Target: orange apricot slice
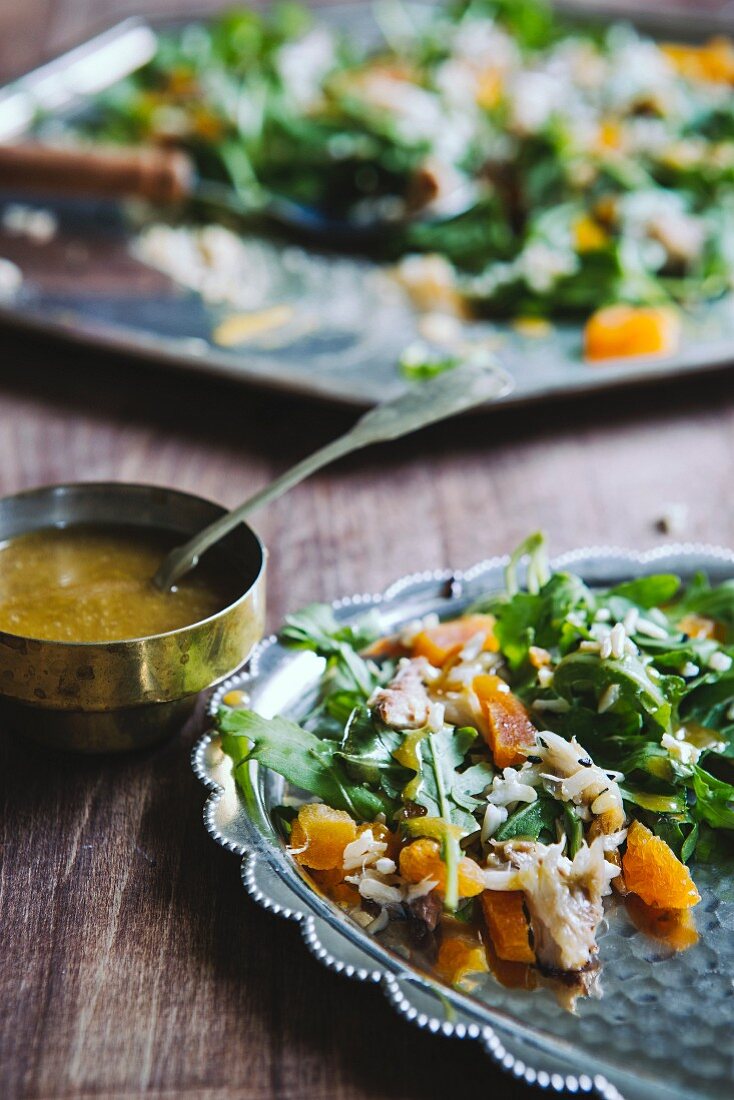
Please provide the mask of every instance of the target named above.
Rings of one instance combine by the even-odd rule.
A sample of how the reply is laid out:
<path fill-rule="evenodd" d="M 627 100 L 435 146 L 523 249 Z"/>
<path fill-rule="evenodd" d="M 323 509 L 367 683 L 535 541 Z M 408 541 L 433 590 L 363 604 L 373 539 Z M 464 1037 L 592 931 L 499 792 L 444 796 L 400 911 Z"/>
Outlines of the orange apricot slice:
<path fill-rule="evenodd" d="M 310 870 L 310 875 L 316 887 L 330 900 L 341 907 L 349 909 L 358 906 L 361 900 L 357 887 L 342 880 L 343 873 L 340 868 L 326 871 L 320 871 Z"/>
<path fill-rule="evenodd" d="M 441 857 L 439 844 L 435 841 L 427 838 L 419 838 L 402 849 L 399 859 L 400 874 L 410 883 L 417 883 L 428 877 L 436 882 L 436 888 L 439 893 L 445 892 L 446 878 L 446 867 Z M 459 863 L 459 897 L 474 897 L 484 890 L 483 874 L 478 864 L 468 857 L 461 857 Z"/>
<path fill-rule="evenodd" d="M 716 83 L 734 83 L 734 45 L 731 40 L 724 36 L 719 36 L 700 46 L 677 43 L 665 43 L 659 48 L 678 73 L 691 80 Z"/>
<path fill-rule="evenodd" d="M 690 909 L 667 909 L 648 906 L 636 895 L 630 894 L 626 903 L 628 911 L 636 927 L 648 935 L 658 940 L 676 952 L 685 951 L 696 943 L 699 938 Z"/>
<path fill-rule="evenodd" d="M 357 826 L 357 836 L 361 836 L 365 831 L 370 831 L 375 841 L 386 844 L 385 856 L 397 860 L 398 856 L 400 840 L 397 834 L 393 832 L 384 824 L 380 822 L 373 822 Z"/>
<path fill-rule="evenodd" d="M 609 236 L 602 226 L 594 219 L 587 215 L 583 215 L 575 221 L 573 228 L 575 246 L 578 253 L 583 253 L 602 249 L 609 243 Z"/>
<path fill-rule="evenodd" d="M 693 613 L 688 613 L 677 623 L 678 629 L 695 639 L 712 639 L 723 643 L 726 639 L 726 633 L 724 625 L 709 617 Z"/>
<path fill-rule="evenodd" d="M 356 838 L 357 828 L 352 818 L 344 811 L 334 809 L 322 803 L 312 803 L 301 806 L 297 819 L 293 822 L 289 846 L 295 859 L 303 866 L 316 870 L 331 870 L 341 865 L 345 846 Z"/>
<path fill-rule="evenodd" d="M 500 984 L 508 988 L 514 988 L 535 989 L 538 984 L 538 972 L 533 965 L 508 961 L 500 958 L 490 938 L 487 937 L 485 945 L 486 956 L 490 971 Z"/>
<path fill-rule="evenodd" d="M 427 628 L 418 634 L 413 641 L 413 651 L 415 656 L 424 656 L 432 665 L 439 667 L 452 657 L 459 653 L 464 646 L 479 633 L 486 634 L 482 649 L 495 652 L 499 649 L 499 644 L 494 634 L 495 617 L 491 615 L 476 614 L 450 621 L 440 623 L 434 627 Z"/>
<path fill-rule="evenodd" d="M 632 356 L 650 356 L 670 354 L 676 350 L 680 339 L 680 320 L 675 312 L 665 307 L 637 307 L 620 304 L 603 308 L 589 318 L 584 329 L 584 357 L 591 361 Z"/>
<path fill-rule="evenodd" d="M 668 845 L 635 819 L 628 830 L 626 851 L 623 857 L 623 872 L 627 889 L 638 896 L 649 906 L 664 909 L 687 909 L 700 902 L 700 896 L 687 867 L 676 856 Z"/>
<path fill-rule="evenodd" d="M 451 936 L 445 938 L 441 944 L 436 962 L 436 969 L 439 975 L 444 981 L 453 986 L 459 986 L 468 975 L 488 972 L 489 967 L 483 946 L 475 940 L 470 940 L 462 936 Z"/>
<path fill-rule="evenodd" d="M 524 908 L 522 891 L 501 892 L 497 891 L 485 891 L 481 897 L 482 913 L 497 956 L 504 961 L 523 963 L 535 963 L 535 953 L 530 943 L 529 933 L 530 929 Z"/>
<path fill-rule="evenodd" d="M 495 765 L 500 769 L 522 763 L 529 749 L 535 745 L 537 732 L 523 703 L 509 691 L 507 684 L 497 675 L 483 674 L 474 678 L 472 687 L 480 703 L 486 726 L 481 731 L 492 752 Z"/>

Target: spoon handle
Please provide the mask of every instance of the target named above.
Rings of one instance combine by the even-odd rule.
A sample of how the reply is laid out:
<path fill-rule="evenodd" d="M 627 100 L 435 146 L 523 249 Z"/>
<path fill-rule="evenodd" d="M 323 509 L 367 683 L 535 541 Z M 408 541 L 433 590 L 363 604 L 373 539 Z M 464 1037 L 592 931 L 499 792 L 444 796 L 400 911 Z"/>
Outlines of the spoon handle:
<path fill-rule="evenodd" d="M 28 142 L 17 145 L 0 145 L 0 177 L 3 186 L 22 192 L 115 198 L 136 197 L 163 204 L 180 202 L 191 195 L 194 185 L 194 167 L 188 156 L 182 150 L 157 147 L 97 147 L 55 146 Z"/>
<path fill-rule="evenodd" d="M 182 577 L 196 566 L 202 554 L 237 526 L 245 517 L 258 508 L 276 499 L 309 476 L 338 458 L 367 444 L 353 440 L 359 422 L 350 431 L 303 459 L 267 485 L 234 510 L 224 515 L 179 547 L 175 548 L 164 560 L 153 578 L 154 585 L 162 591 L 167 591 Z"/>
<path fill-rule="evenodd" d="M 274 500 L 315 472 L 339 458 L 371 444 L 395 439 L 482 403 L 505 395 L 511 389 L 512 379 L 491 359 L 483 355 L 429 381 L 412 387 L 395 398 L 368 411 L 344 434 L 299 462 L 232 511 L 223 516 L 171 552 L 164 560 L 153 579 L 154 586 L 165 592 L 195 566 L 202 554 L 257 508 Z"/>

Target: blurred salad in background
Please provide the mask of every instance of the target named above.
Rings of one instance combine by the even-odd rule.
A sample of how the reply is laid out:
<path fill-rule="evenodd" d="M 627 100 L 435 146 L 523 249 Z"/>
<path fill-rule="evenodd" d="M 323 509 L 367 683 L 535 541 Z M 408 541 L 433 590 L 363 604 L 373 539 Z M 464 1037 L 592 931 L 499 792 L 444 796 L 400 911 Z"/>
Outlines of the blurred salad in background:
<path fill-rule="evenodd" d="M 658 43 L 622 23 L 591 28 L 568 22 L 538 0 L 468 0 L 432 7 L 381 0 L 373 8 L 380 35 L 371 48 L 289 3 L 264 14 L 241 10 L 161 36 L 158 54 L 145 68 L 100 97 L 85 127 L 99 141 L 176 143 L 191 151 L 202 178 L 229 183 L 247 205 L 256 207 L 275 195 L 355 221 L 379 217 L 390 225 L 380 245 L 419 304 L 493 317 L 586 316 L 603 306 L 618 308 L 586 336 L 588 357 L 634 352 L 666 350 L 677 338 L 669 307 L 717 297 L 730 288 L 734 271 L 734 46 L 723 38 L 698 46 Z M 457 194 L 470 196 L 459 211 L 444 214 Z M 642 317 L 619 309 L 624 306 L 648 308 Z"/>

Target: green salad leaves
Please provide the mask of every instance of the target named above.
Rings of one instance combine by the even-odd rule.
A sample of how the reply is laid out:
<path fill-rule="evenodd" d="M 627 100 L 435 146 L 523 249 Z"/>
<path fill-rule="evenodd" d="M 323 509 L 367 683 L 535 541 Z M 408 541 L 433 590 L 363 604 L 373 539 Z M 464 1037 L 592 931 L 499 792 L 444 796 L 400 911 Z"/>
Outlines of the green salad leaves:
<path fill-rule="evenodd" d="M 714 853 L 713 832 L 734 830 L 734 648 L 728 640 L 734 619 L 734 584 L 713 585 L 700 576 L 687 585 L 671 574 L 640 576 L 603 589 L 592 588 L 574 574 L 549 571 L 542 539 L 536 536 L 525 542 L 508 566 L 506 591 L 477 600 L 471 612 L 492 614 L 499 650 L 497 666 L 511 689 L 524 703 L 537 729 L 576 739 L 619 786 L 627 813 L 641 819 L 684 860 Z M 364 652 L 380 635 L 379 615 L 347 620 L 318 604 L 288 619 L 281 636 L 286 645 L 313 650 L 326 660 L 319 693 L 298 724 L 285 716 L 267 719 L 250 710 L 222 708 L 217 719 L 225 751 L 232 757 L 238 778 L 253 760 L 282 775 L 292 787 L 351 814 L 359 823 L 380 820 L 412 837 L 426 836 L 439 841 L 447 869 L 446 905 L 455 909 L 461 846 L 473 843 L 483 822 L 488 792 L 505 782 L 476 726 L 442 724 L 408 731 L 388 727 L 369 702 L 374 691 L 392 683 L 400 654 L 411 650 L 395 638 L 372 651 L 391 654 L 377 661 Z M 584 817 L 572 802 L 558 800 L 552 784 L 528 802 L 509 794 L 510 812 L 502 812 L 492 837 L 497 841 L 525 838 L 550 842 L 564 835 L 571 857 L 584 841 Z M 523 558 L 530 558 L 521 584 L 520 569 Z"/>
<path fill-rule="evenodd" d="M 601 29 L 568 22 L 544 0 L 449 0 L 422 11 L 399 0 L 384 0 L 373 9 L 379 34 L 361 34 L 337 23 L 316 23 L 304 6 L 278 3 L 264 13 L 242 9 L 161 35 L 157 54 L 147 65 L 102 95 L 78 125 L 89 137 L 108 142 L 176 144 L 190 152 L 202 181 L 229 186 L 255 216 L 275 200 L 329 219 L 388 223 L 389 231 L 371 245 L 383 260 L 430 253 L 445 259 L 457 293 L 479 313 L 490 317 L 584 315 L 608 303 L 662 304 L 715 298 L 731 288 L 734 266 L 729 243 L 734 225 L 734 113 L 727 94 L 732 77 L 705 63 L 707 57 L 664 48 L 621 23 Z M 451 367 L 452 356 L 432 354 L 402 364 L 410 377 L 425 377 Z M 429 206 L 431 217 L 411 216 Z"/>

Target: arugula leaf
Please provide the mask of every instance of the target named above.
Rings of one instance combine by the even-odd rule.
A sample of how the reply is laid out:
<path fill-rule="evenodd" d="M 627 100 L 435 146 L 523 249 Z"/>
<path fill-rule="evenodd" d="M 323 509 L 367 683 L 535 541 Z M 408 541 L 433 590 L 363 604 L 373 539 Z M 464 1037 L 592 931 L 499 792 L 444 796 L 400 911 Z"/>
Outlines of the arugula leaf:
<path fill-rule="evenodd" d="M 697 573 L 687 588 L 682 597 L 669 612 L 672 617 L 679 619 L 688 614 L 696 614 L 726 623 L 728 625 L 734 625 L 734 580 L 727 580 L 713 587 L 704 573 Z"/>
<path fill-rule="evenodd" d="M 655 834 L 665 841 L 682 862 L 687 862 L 691 857 L 696 847 L 699 833 L 699 825 L 680 815 L 674 816 L 667 814 L 652 815 L 648 813 L 647 817 L 649 826 Z"/>
<path fill-rule="evenodd" d="M 536 594 L 519 592 L 508 601 L 501 599 L 493 603 L 490 609 L 496 617 L 495 633 L 500 644 L 500 648 L 512 669 L 517 669 L 527 661 L 530 646 L 535 645 L 545 648 L 551 648 L 559 644 L 565 632 L 569 613 L 590 607 L 594 598 L 579 577 L 569 574 L 558 573 L 553 575 Z"/>
<path fill-rule="evenodd" d="M 692 781 L 693 790 L 696 796 L 696 802 L 692 812 L 698 818 L 705 821 L 714 828 L 734 829 L 734 786 L 716 778 L 699 766 L 694 766 Z"/>
<path fill-rule="evenodd" d="M 639 790 L 635 790 L 619 785 L 623 800 L 644 809 L 657 814 L 667 813 L 680 814 L 686 812 L 686 800 L 683 794 L 673 794 L 652 793 Z"/>
<path fill-rule="evenodd" d="M 716 677 L 707 676 L 704 682 L 697 686 L 689 693 L 681 704 L 680 710 L 682 721 L 690 723 L 695 723 L 717 733 L 725 741 L 730 742 L 726 755 L 734 755 L 734 713 L 731 708 L 734 703 L 734 670 Z"/>
<path fill-rule="evenodd" d="M 694 823 L 684 840 L 677 854 L 682 861 L 687 863 L 691 858 L 696 850 L 700 831 L 700 827 L 698 823 Z"/>
<path fill-rule="evenodd" d="M 399 369 L 403 376 L 410 381 L 419 382 L 428 380 L 446 372 L 455 369 L 462 361 L 461 357 L 443 352 L 439 352 L 420 342 L 415 342 L 407 347 L 401 355 L 398 363 Z"/>
<path fill-rule="evenodd" d="M 473 728 L 467 727 L 456 729 L 445 725 L 441 731 L 427 734 L 414 745 L 420 768 L 411 784 L 410 799 L 427 810 L 427 817 L 411 819 L 411 831 L 420 836 L 423 825 L 440 820 L 442 826 L 441 845 L 441 856 L 446 866 L 446 881 L 443 906 L 452 913 L 458 905 L 458 873 L 461 854 L 457 832 L 469 833 L 476 829 L 476 821 L 466 806 L 466 790 L 460 785 L 456 799 L 457 770 L 464 762 L 467 752 L 478 734 Z M 471 786 L 477 776 L 473 775 Z"/>
<path fill-rule="evenodd" d="M 512 597 L 519 593 L 520 588 L 516 573 L 523 557 L 529 556 L 526 581 L 528 592 L 532 595 L 537 594 L 540 589 L 549 579 L 549 572 L 544 535 L 540 532 L 536 532 L 524 540 L 513 552 L 505 569 L 505 583 L 508 596 Z"/>
<path fill-rule="evenodd" d="M 719 678 L 719 674 L 712 675 L 707 668 L 709 658 L 720 647 L 716 641 L 705 639 L 691 639 L 680 633 L 679 639 L 639 639 L 647 654 L 653 657 L 655 666 L 661 671 L 681 674 L 689 663 L 698 666 L 699 674 L 692 678 L 687 676 L 686 681 L 688 693 L 704 682 Z"/>
<path fill-rule="evenodd" d="M 345 643 L 338 653 L 327 659 L 327 667 L 321 682 L 322 698 L 331 697 L 336 693 L 344 693 L 352 696 L 354 705 L 366 701 L 376 687 L 382 684 L 392 676 L 393 666 L 389 661 L 378 667 L 374 662 L 364 659 Z"/>
<path fill-rule="evenodd" d="M 563 819 L 563 825 L 567 840 L 566 854 L 572 860 L 579 850 L 584 840 L 583 823 L 571 802 L 564 802 L 562 807 Z"/>
<path fill-rule="evenodd" d="M 336 688 L 328 691 L 323 702 L 325 712 L 338 723 L 341 737 L 347 724 L 356 708 L 364 705 L 364 695 L 362 691 Z"/>
<path fill-rule="evenodd" d="M 550 798 L 539 797 L 533 802 L 516 809 L 497 830 L 494 835 L 494 839 L 498 841 L 504 841 L 519 837 L 537 840 L 543 832 L 551 831 L 560 812 L 561 808 L 558 802 Z"/>
<path fill-rule="evenodd" d="M 720 833 L 705 822 L 699 823 L 699 829 L 695 852 L 697 861 L 711 863 L 725 860 L 730 864 L 731 858 L 731 851 L 730 844 Z"/>
<path fill-rule="evenodd" d="M 221 708 L 217 716 L 217 727 L 224 735 L 223 748 L 233 759 L 236 780 L 240 780 L 240 770 L 252 759 L 273 770 L 295 786 L 321 799 L 333 808 L 345 810 L 361 821 L 372 821 L 380 812 L 391 813 L 397 804 L 381 792 L 353 779 L 340 755 L 337 742 L 319 738 L 283 716 L 267 719 L 251 710 L 233 710 Z"/>
<path fill-rule="evenodd" d="M 451 727 L 446 726 L 436 733 L 429 733 L 416 744 L 416 752 L 420 765 L 415 785 L 411 784 L 411 801 L 426 808 L 428 817 L 439 817 L 448 822 L 459 825 L 467 832 L 476 829 L 476 823 L 472 815 L 453 797 L 457 770 L 463 763 L 469 748 L 477 736 L 476 731 L 469 727 L 455 730 Z M 464 800 L 465 792 L 460 789 L 460 799 Z"/>
<path fill-rule="evenodd" d="M 379 614 L 374 610 L 352 624 L 339 624 L 331 607 L 327 604 L 313 603 L 300 611 L 287 616 L 280 636 L 283 641 L 298 648 L 311 649 L 324 656 L 335 655 L 343 655 L 345 646 L 358 650 L 364 649 L 381 635 L 381 626 Z"/>
<path fill-rule="evenodd" d="M 636 748 L 620 762 L 619 767 L 626 777 L 637 771 L 643 772 L 665 782 L 670 782 L 674 778 L 674 774 L 670 756 L 666 749 L 659 743 L 646 741 Z"/>
<path fill-rule="evenodd" d="M 609 597 L 621 597 L 642 608 L 647 609 L 658 607 L 671 601 L 680 588 L 681 582 L 678 576 L 671 574 L 657 574 L 639 578 L 616 585 L 600 597 L 600 604 L 605 607 Z"/>
<path fill-rule="evenodd" d="M 479 797 L 492 782 L 495 774 L 495 770 L 488 760 L 471 765 L 462 772 L 455 772 L 451 793 L 452 798 L 458 805 L 471 812 L 475 810 L 481 801 Z"/>
<path fill-rule="evenodd" d="M 508 604 L 492 604 L 492 612 L 497 616 L 494 631 L 500 646 L 500 650 L 507 660 L 512 669 L 517 669 L 524 664 L 528 657 L 529 647 L 535 643 L 536 626 L 540 616 L 542 602 L 539 596 L 519 592 Z"/>
<path fill-rule="evenodd" d="M 381 672 L 374 663 L 365 659 L 357 652 L 376 639 L 381 631 L 379 617 L 375 611 L 354 624 L 338 624 L 330 606 L 323 604 L 313 604 L 288 617 L 280 636 L 283 642 L 296 648 L 311 650 L 328 659 L 327 671 L 322 679 L 322 698 L 331 697 L 341 692 L 351 694 L 351 706 L 335 713 L 334 704 L 326 709 L 331 717 L 342 717 L 344 722 L 355 705 L 367 699 L 390 671 L 388 664 Z"/>
<path fill-rule="evenodd" d="M 403 734 L 388 728 L 373 719 L 368 707 L 361 705 L 354 708 L 347 723 L 342 742 L 334 755 L 343 761 L 350 776 L 354 779 L 374 787 L 380 787 L 388 797 L 397 802 L 413 773 L 407 768 L 397 763 L 393 755 L 403 741 Z"/>
<path fill-rule="evenodd" d="M 571 704 L 577 695 L 582 697 L 592 694 L 597 702 L 609 685 L 616 684 L 620 687 L 620 699 L 638 711 L 663 731 L 669 729 L 674 706 L 685 691 L 685 683 L 680 677 L 659 675 L 657 679 L 652 676 L 648 667 L 638 657 L 626 654 L 620 659 L 602 660 L 597 654 L 576 651 L 563 658 L 554 671 L 553 685 L 556 692 Z"/>

